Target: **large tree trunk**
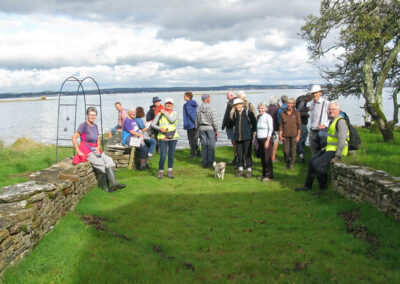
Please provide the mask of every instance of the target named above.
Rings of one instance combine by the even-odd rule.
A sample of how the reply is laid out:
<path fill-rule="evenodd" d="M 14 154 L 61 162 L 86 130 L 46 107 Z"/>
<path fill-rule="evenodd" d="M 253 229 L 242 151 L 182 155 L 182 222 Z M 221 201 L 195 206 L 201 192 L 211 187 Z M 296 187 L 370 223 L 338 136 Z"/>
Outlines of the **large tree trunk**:
<path fill-rule="evenodd" d="M 385 142 L 394 140 L 393 131 L 393 126 L 388 122 L 384 113 L 383 114 L 382 99 L 382 94 L 380 93 L 376 94 L 377 90 L 373 78 L 372 60 L 371 57 L 366 57 L 362 70 L 364 75 L 363 82 L 364 80 L 363 92 L 362 92 L 366 102 L 365 104 L 367 108 L 366 109 L 371 115 L 372 119 L 377 125 L 380 132 Z"/>

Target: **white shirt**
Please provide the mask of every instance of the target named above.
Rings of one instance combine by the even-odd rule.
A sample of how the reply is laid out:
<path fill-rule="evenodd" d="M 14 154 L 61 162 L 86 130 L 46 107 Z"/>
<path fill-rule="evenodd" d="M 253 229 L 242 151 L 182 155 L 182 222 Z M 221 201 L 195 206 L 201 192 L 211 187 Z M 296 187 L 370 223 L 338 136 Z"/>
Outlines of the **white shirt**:
<path fill-rule="evenodd" d="M 273 120 L 271 116 L 269 114 L 265 113 L 262 115 L 260 115 L 259 119 L 258 117 L 257 128 L 257 138 L 261 139 L 264 138 L 271 137 L 273 132 Z"/>
<path fill-rule="evenodd" d="M 314 100 L 310 107 L 310 112 L 311 130 L 316 130 L 318 129 L 318 125 L 322 124 L 326 126 L 327 128 L 329 125 L 329 119 L 328 110 L 330 102 L 320 97 L 318 101 L 316 103 Z"/>

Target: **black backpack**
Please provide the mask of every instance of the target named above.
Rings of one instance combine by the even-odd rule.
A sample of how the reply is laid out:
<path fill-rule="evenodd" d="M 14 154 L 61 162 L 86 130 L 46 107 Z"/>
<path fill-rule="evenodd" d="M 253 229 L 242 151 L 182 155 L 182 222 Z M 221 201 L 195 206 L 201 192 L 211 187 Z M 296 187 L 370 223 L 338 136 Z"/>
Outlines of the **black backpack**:
<path fill-rule="evenodd" d="M 345 120 L 349 129 L 349 136 L 348 149 L 351 150 L 357 150 L 360 148 L 361 144 L 361 140 L 360 136 L 357 131 L 352 125 L 350 122 L 349 116 L 344 112 L 342 112 L 340 113 L 344 115 L 344 120 Z"/>

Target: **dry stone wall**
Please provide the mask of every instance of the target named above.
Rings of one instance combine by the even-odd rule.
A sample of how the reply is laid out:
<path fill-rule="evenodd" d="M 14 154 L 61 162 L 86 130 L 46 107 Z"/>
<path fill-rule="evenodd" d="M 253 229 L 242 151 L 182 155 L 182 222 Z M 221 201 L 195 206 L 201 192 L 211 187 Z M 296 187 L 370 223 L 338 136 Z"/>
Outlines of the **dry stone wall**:
<path fill-rule="evenodd" d="M 72 163 L 72 159 L 68 159 L 56 164 L 51 167 L 35 173 L 30 176 L 30 181 L 18 184 L 3 187 L 0 196 L 0 273 L 8 266 L 23 258 L 40 240 L 42 236 L 49 232 L 61 217 L 74 208 L 83 196 L 87 193 L 89 189 L 97 185 L 96 175 L 92 167 L 89 162 L 79 164 L 75 166 Z"/>
<path fill-rule="evenodd" d="M 347 198 L 359 202 L 366 202 L 377 208 L 388 215 L 393 216 L 396 220 L 400 220 L 400 177 L 395 177 L 384 171 L 371 169 L 370 168 L 342 163 L 337 162 L 331 167 L 332 179 L 332 187 Z"/>

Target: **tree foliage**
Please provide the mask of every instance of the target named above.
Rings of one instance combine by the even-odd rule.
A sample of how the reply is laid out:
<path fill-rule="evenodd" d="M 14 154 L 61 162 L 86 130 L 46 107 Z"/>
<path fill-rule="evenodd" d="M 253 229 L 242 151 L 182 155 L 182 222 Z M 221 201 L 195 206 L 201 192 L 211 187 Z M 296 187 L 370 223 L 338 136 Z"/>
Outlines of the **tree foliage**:
<path fill-rule="evenodd" d="M 397 95 L 400 89 L 400 62 L 399 58 L 400 44 L 400 0 L 323 0 L 321 3 L 319 16 L 311 15 L 307 17 L 306 22 L 301 28 L 301 36 L 307 40 L 310 56 L 317 63 L 324 57 L 335 55 L 336 59 L 334 66 L 319 66 L 322 76 L 327 82 L 327 87 L 331 98 L 336 98 L 340 96 L 363 96 L 366 102 L 364 106 L 378 127 L 385 141 L 393 140 L 393 127 L 398 121 L 398 115 L 399 105 L 397 101 Z M 393 85 L 393 96 L 394 114 L 392 120 L 388 121 L 383 111 L 382 93 L 385 84 Z"/>

